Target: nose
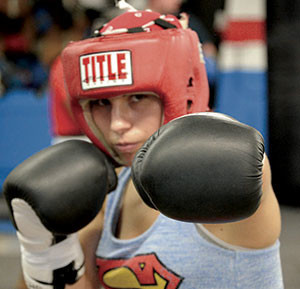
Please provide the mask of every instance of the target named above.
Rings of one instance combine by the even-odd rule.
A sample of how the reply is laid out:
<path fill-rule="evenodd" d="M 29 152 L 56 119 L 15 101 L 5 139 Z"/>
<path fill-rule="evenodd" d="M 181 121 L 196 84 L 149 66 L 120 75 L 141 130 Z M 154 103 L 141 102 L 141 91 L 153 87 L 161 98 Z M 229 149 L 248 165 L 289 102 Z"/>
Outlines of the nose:
<path fill-rule="evenodd" d="M 111 115 L 111 130 L 119 134 L 123 133 L 129 129 L 130 129 L 132 124 L 130 120 L 130 110 L 127 103 L 121 99 L 115 100 L 117 101 L 112 102 Z"/>

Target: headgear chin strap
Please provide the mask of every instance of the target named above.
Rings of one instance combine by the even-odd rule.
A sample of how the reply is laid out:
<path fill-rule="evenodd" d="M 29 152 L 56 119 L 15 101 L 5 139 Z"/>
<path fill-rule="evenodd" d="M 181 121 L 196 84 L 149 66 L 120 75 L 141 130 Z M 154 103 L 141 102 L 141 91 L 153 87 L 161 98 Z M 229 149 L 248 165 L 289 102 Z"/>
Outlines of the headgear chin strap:
<path fill-rule="evenodd" d="M 108 98 L 120 95 L 136 93 L 152 93 L 161 98 L 164 108 L 164 124 L 177 117 L 190 113 L 206 111 L 208 107 L 209 89 L 200 43 L 196 33 L 189 29 L 183 29 L 175 16 L 169 15 L 162 15 L 158 13 L 149 11 L 135 11 L 125 13 L 113 19 L 95 33 L 96 37 L 89 39 L 71 43 L 63 50 L 62 57 L 66 86 L 70 96 L 72 110 L 85 134 L 102 150 L 119 162 L 117 157 L 105 142 L 100 132 L 94 123 L 89 110 L 88 100 Z"/>

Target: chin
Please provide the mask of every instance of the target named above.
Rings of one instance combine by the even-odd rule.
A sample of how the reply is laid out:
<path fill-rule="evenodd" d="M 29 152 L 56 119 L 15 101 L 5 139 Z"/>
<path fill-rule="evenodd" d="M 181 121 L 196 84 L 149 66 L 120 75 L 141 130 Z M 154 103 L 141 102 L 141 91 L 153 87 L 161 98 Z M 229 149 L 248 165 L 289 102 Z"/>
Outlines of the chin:
<path fill-rule="evenodd" d="M 120 158 L 123 164 L 123 165 L 128 167 L 131 166 L 134 158 L 135 154 L 123 154 L 118 156 L 120 157 Z"/>

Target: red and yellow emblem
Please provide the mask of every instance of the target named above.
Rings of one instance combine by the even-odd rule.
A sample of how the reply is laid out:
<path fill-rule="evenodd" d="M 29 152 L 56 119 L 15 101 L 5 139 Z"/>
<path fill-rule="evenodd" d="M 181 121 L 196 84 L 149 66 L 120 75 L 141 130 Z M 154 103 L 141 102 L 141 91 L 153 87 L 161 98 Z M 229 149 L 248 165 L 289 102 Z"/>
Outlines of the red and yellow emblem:
<path fill-rule="evenodd" d="M 109 289 L 123 288 L 140 289 L 174 289 L 178 288 L 183 279 L 182 277 L 172 271 L 162 264 L 155 254 L 142 255 L 138 255 L 130 259 L 113 259 L 97 258 L 97 264 L 99 268 L 99 278 L 104 288 Z"/>

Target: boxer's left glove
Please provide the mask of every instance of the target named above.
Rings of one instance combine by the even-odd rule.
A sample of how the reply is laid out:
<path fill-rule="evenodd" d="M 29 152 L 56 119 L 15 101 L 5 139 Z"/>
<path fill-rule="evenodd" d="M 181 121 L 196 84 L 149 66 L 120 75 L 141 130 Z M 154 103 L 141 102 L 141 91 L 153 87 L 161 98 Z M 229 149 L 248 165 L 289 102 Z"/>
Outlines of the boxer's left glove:
<path fill-rule="evenodd" d="M 84 274 L 84 256 L 76 232 L 88 224 L 97 214 L 101 208 L 106 194 L 115 188 L 117 181 L 113 166 L 104 154 L 92 144 L 84 141 L 71 140 L 47 148 L 30 157 L 14 169 L 5 180 L 3 187 L 3 191 L 11 212 L 12 219 L 16 229 L 21 249 L 23 274 L 28 288 L 55 289 L 65 288 L 65 284 L 73 284 Z"/>
<path fill-rule="evenodd" d="M 145 203 L 161 212 L 168 217 L 183 221 L 206 223 L 217 223 L 238 221 L 252 215 L 259 206 L 262 193 L 262 171 L 264 155 L 264 144 L 262 136 L 258 131 L 227 116 L 219 113 L 200 113 L 191 114 L 175 119 L 163 126 L 147 140 L 136 155 L 132 165 L 132 171 L 133 181 L 138 191 Z"/>

